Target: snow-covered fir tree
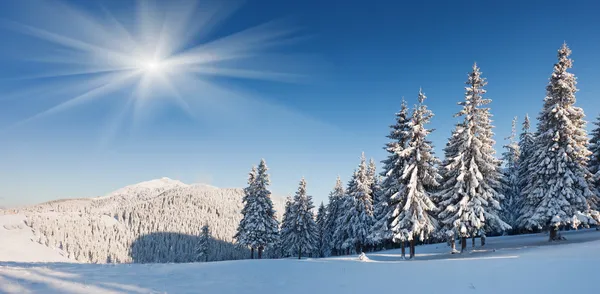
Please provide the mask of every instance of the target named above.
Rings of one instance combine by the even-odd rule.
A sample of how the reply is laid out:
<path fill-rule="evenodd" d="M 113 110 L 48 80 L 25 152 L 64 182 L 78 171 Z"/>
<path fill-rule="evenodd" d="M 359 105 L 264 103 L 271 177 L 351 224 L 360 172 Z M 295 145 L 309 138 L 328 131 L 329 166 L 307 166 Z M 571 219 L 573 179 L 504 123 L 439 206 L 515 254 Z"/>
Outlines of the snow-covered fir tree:
<path fill-rule="evenodd" d="M 369 235 L 370 241 L 375 248 L 385 248 L 390 245 L 392 238 L 392 233 L 389 224 L 391 217 L 391 212 L 389 209 L 389 205 L 388 200 L 382 191 L 380 186 L 381 180 L 379 175 L 376 174 L 374 184 L 372 188 L 374 191 L 373 218 L 374 216 L 373 226 Z"/>
<path fill-rule="evenodd" d="M 590 140 L 589 149 L 591 154 L 589 163 L 588 167 L 591 174 L 593 178 L 592 178 L 595 196 L 590 198 L 589 202 L 590 208 L 594 210 L 596 220 L 600 222 L 598 215 L 598 210 L 600 210 L 600 202 L 598 198 L 600 195 L 600 116 L 598 116 L 597 120 L 593 123 L 595 126 L 591 133 L 592 138 Z"/>
<path fill-rule="evenodd" d="M 486 81 L 481 77 L 481 73 L 476 63 L 468 77 L 464 102 L 459 102 L 463 109 L 455 115 L 464 117 L 463 123 L 458 125 L 451 139 L 451 145 L 447 146 L 446 157 L 450 153 L 453 157 L 447 157 L 444 163 L 444 174 L 441 191 L 438 197 L 441 211 L 438 216 L 443 224 L 451 227 L 453 231 L 461 237 L 462 249 L 466 248 L 466 237 L 480 235 L 484 236 L 486 229 L 505 230 L 511 228 L 497 215 L 500 209 L 500 202 L 503 198 L 501 191 L 501 183 L 500 162 L 495 157 L 494 143 L 489 108 L 482 107 L 492 101 L 484 98 Z"/>
<path fill-rule="evenodd" d="M 527 184 L 522 192 L 525 196 L 524 214 L 520 216 L 519 222 L 526 229 L 550 229 L 549 239 L 554 240 L 558 238 L 558 228 L 567 225 L 577 227 L 581 221 L 588 222 L 590 213 L 589 198 L 595 196 L 591 182 L 593 177 L 587 168 L 590 152 L 587 148 L 588 141 L 585 128 L 584 113 L 582 109 L 575 106 L 576 80 L 575 76 L 568 71 L 572 66 L 572 61 L 569 57 L 572 51 L 564 44 L 558 51 L 558 62 L 554 65 L 554 69 L 546 89 L 546 95 L 543 108 L 538 117 L 539 121 L 531 156 L 528 160 Z"/>
<path fill-rule="evenodd" d="M 241 212 L 243 216 L 238 226 L 237 232 L 234 237 L 238 244 L 246 246 L 251 247 L 251 251 L 251 258 L 254 258 L 254 247 L 251 246 L 251 241 L 247 238 L 248 228 L 248 223 L 250 219 L 249 209 L 253 206 L 252 202 L 253 202 L 255 198 L 255 194 L 253 190 L 254 186 L 254 182 L 256 178 L 257 174 L 256 166 L 253 166 L 249 174 L 247 183 L 248 185 L 244 189 L 244 195 L 242 201 L 244 206 Z"/>
<path fill-rule="evenodd" d="M 348 211 L 348 241 L 353 245 L 357 252 L 364 252 L 369 244 L 370 243 L 369 234 L 374 222 L 373 213 L 373 209 L 371 197 L 371 182 L 369 178 L 369 173 L 364 153 L 361 156 L 361 162 L 350 183 L 347 192 L 352 200 L 352 204 Z"/>
<path fill-rule="evenodd" d="M 325 222 L 324 237 L 328 244 L 328 248 L 331 248 L 332 253 L 336 255 L 341 254 L 341 243 L 338 239 L 337 241 L 335 232 L 337 231 L 338 226 L 344 225 L 340 221 L 344 213 L 343 208 L 345 192 L 342 182 L 338 175 L 334 189 L 330 192 L 329 197 L 329 202 L 327 206 L 327 217 Z"/>
<path fill-rule="evenodd" d="M 317 251 L 317 257 L 324 257 L 329 255 L 329 243 L 327 239 L 326 229 L 327 215 L 327 210 L 324 204 L 321 202 L 317 213 L 316 222 L 318 230 Z"/>
<path fill-rule="evenodd" d="M 504 145 L 505 151 L 503 154 L 503 160 L 505 165 L 504 170 L 504 191 L 503 189 L 504 199 L 501 203 L 502 210 L 501 211 L 501 218 L 511 226 L 511 227 L 516 228 L 516 221 L 518 214 L 520 193 L 519 188 L 519 168 L 520 150 L 518 142 L 516 140 L 516 131 L 517 117 L 515 117 L 512 122 L 511 135 L 505 139 L 507 139 L 509 144 Z"/>
<path fill-rule="evenodd" d="M 383 178 L 380 184 L 380 191 L 375 200 L 374 211 L 375 222 L 370 237 L 374 243 L 387 243 L 392 242 L 393 235 L 390 227 L 390 223 L 392 215 L 392 207 L 400 205 L 397 201 L 391 204 L 390 200 L 401 188 L 402 184 L 401 179 L 406 162 L 405 158 L 400 156 L 402 152 L 406 147 L 409 137 L 408 135 L 410 119 L 406 102 L 403 97 L 401 104 L 401 108 L 399 112 L 395 114 L 396 118 L 396 123 L 390 126 L 390 132 L 387 138 L 391 140 L 386 144 L 384 148 L 388 154 L 388 157 L 382 161 L 382 170 L 380 174 Z"/>
<path fill-rule="evenodd" d="M 513 232 L 520 232 L 524 228 L 519 217 L 531 211 L 524 211 L 524 209 L 529 209 L 529 207 L 524 207 L 525 203 L 524 188 L 527 184 L 527 178 L 529 162 L 533 149 L 534 139 L 534 135 L 531 130 L 530 120 L 528 114 L 526 114 L 522 126 L 522 130 L 519 136 L 519 143 L 518 143 L 520 155 L 518 161 L 518 174 L 517 178 L 519 195 L 515 200 L 516 200 L 514 204 L 515 208 L 516 219 L 514 221 L 515 227 L 513 227 Z"/>
<path fill-rule="evenodd" d="M 345 253 L 350 255 L 350 250 L 354 245 L 354 241 L 351 237 L 351 225 L 350 227 L 351 210 L 355 204 L 355 199 L 350 194 L 356 178 L 357 172 L 355 169 L 342 196 L 339 200 L 339 204 L 338 208 L 339 212 L 335 220 L 335 230 L 333 234 L 333 240 L 334 248 L 341 254 Z"/>
<path fill-rule="evenodd" d="M 371 203 L 374 203 L 375 199 L 375 195 L 378 191 L 376 185 L 378 185 L 377 181 L 376 168 L 375 162 L 373 158 L 371 158 L 368 165 L 367 172 L 367 178 L 370 185 L 371 190 L 370 188 L 371 194 L 370 192 Z"/>
<path fill-rule="evenodd" d="M 446 210 L 448 205 L 450 205 L 458 199 L 451 200 L 450 202 L 451 196 L 457 197 L 460 195 L 444 194 L 448 191 L 451 191 L 456 182 L 454 179 L 456 178 L 456 164 L 459 162 L 455 160 L 459 156 L 460 150 L 460 144 L 462 140 L 464 129 L 463 123 L 458 123 L 452 131 L 451 135 L 443 150 L 444 152 L 444 159 L 441 164 L 439 170 L 441 177 L 439 190 L 434 197 L 434 202 L 438 210 L 438 220 L 442 220 L 447 216 Z M 446 223 L 440 221 L 440 228 L 438 231 L 437 238 L 442 239 L 446 238 L 448 243 L 451 247 L 452 253 L 456 253 L 455 242 L 457 235 L 453 222 Z"/>
<path fill-rule="evenodd" d="M 258 258 L 261 259 L 263 250 L 268 246 L 273 244 L 277 241 L 279 230 L 279 225 L 275 216 L 275 212 L 271 198 L 271 193 L 268 188 L 270 184 L 266 163 L 263 158 L 260 163 L 257 169 L 255 178 L 249 186 L 248 191 L 249 194 L 244 211 L 243 235 L 242 240 L 252 248 L 258 249 Z"/>
<path fill-rule="evenodd" d="M 210 243 L 210 230 L 208 224 L 205 224 L 202 228 L 201 230 L 200 239 L 197 249 L 198 259 L 196 260 L 200 261 L 204 261 L 204 262 L 208 261 L 208 255 Z"/>
<path fill-rule="evenodd" d="M 410 241 L 410 259 L 415 256 L 415 244 L 417 240 L 424 241 L 435 231 L 438 225 L 433 215 L 436 208 L 431 198 L 434 191 L 439 184 L 440 175 L 437 170 L 438 159 L 434 157 L 432 144 L 426 137 L 433 131 L 425 127 L 434 115 L 423 103 L 426 97 L 420 89 L 418 97 L 418 104 L 415 108 L 408 126 L 408 143 L 400 155 L 407 160 L 401 177 L 402 189 L 392 197 L 392 201 L 396 203 L 392 215 L 391 229 L 396 240 Z"/>
<path fill-rule="evenodd" d="M 294 209 L 294 203 L 292 197 L 288 196 L 286 198 L 284 214 L 283 215 L 281 225 L 279 242 L 278 243 L 281 257 L 285 257 L 290 256 L 290 249 L 292 246 L 292 232 L 294 220 L 294 212 L 291 210 Z"/>
<path fill-rule="evenodd" d="M 299 187 L 294 197 L 291 211 L 290 244 L 291 242 L 290 252 L 298 254 L 298 259 L 301 259 L 303 254 L 308 255 L 314 253 L 317 248 L 318 242 L 318 230 L 317 225 L 314 219 L 312 197 L 306 194 L 306 182 L 303 177 L 300 182 Z"/>

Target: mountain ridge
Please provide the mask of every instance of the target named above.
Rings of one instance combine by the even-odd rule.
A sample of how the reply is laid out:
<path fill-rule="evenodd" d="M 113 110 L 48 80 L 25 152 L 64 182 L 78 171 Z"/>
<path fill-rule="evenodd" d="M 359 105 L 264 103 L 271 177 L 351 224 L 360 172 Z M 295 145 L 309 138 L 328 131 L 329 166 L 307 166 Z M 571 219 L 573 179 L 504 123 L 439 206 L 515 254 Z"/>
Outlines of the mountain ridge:
<path fill-rule="evenodd" d="M 21 213 L 25 215 L 24 223 L 34 232 L 33 240 L 48 247 L 63 251 L 69 259 L 81 262 L 103 263 L 144 262 L 187 262 L 194 261 L 196 244 L 192 244 L 204 224 L 209 224 L 215 248 L 211 251 L 209 260 L 241 259 L 248 257 L 248 249 L 235 244 L 233 237 L 241 218 L 243 188 L 220 188 L 204 184 L 186 184 L 180 181 L 164 177 L 126 186 L 102 196 L 91 198 L 59 199 L 13 210 L 13 213 Z M 280 220 L 284 209 L 284 199 L 276 196 L 272 197 L 277 216 Z M 139 238 L 144 238 L 143 244 L 151 244 L 146 248 L 135 247 L 137 260 L 133 260 L 132 247 Z M 179 251 L 173 252 L 170 248 L 176 245 Z"/>

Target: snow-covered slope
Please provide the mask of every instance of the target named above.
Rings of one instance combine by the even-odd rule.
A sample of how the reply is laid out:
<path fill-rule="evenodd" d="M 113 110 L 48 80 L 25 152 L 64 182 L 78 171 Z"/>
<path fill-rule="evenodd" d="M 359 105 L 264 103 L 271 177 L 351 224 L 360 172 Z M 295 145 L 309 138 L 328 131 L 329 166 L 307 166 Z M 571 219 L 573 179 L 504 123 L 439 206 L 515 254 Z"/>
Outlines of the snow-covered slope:
<path fill-rule="evenodd" d="M 25 216 L 21 214 L 8 214 L 4 215 L 0 215 L 0 261 L 6 261 L 6 260 L 22 262 L 71 262 L 63 251 L 54 249 L 33 241 L 35 237 L 30 227 L 26 226 L 25 221 Z"/>
<path fill-rule="evenodd" d="M 92 198 L 56 200 L 29 207 L 0 213 L 0 218 L 7 218 L 6 213 L 18 213 L 25 224 L 33 230 L 30 242 L 46 246 L 53 250 L 58 249 L 69 259 L 84 262 L 102 263 L 139 262 L 192 262 L 196 257 L 195 248 L 200 229 L 205 224 L 209 225 L 214 243 L 209 254 L 209 260 L 224 260 L 245 258 L 249 254 L 246 249 L 232 244 L 234 235 L 241 216 L 243 189 L 224 189 L 201 184 L 187 184 L 166 178 L 162 178 L 125 187 L 102 197 Z M 280 198 L 272 197 L 279 216 L 283 210 L 284 201 Z M 7 256 L 0 260 L 17 260 Z M 0 252 L 4 245 L 0 244 Z"/>
<path fill-rule="evenodd" d="M 595 279 L 600 258 L 600 232 L 592 230 L 564 232 L 568 242 L 547 243 L 547 236 L 543 234 L 488 238 L 486 249 L 469 247 L 470 252 L 460 255 L 450 255 L 445 244 L 418 246 L 416 261 L 402 261 L 397 250 L 367 254 L 368 258 L 361 261 L 357 256 L 338 258 L 316 259 L 251 260 L 185 264 L 150 264 L 112 265 L 44 263 L 33 264 L 9 262 L 0 262 L 0 293 L 173 293 L 266 294 L 275 293 L 297 294 L 364 293 L 500 293 L 598 293 L 598 285 Z"/>

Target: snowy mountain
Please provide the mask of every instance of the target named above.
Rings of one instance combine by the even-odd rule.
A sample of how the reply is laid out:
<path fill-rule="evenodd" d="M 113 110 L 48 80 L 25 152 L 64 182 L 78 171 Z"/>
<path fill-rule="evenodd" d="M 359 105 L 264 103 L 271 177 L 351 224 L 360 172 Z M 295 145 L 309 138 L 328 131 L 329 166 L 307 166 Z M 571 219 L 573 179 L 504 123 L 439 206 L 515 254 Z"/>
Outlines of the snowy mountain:
<path fill-rule="evenodd" d="M 249 253 L 248 249 L 233 244 L 233 237 L 241 217 L 243 190 L 234 188 L 219 188 L 202 184 L 187 184 L 167 178 L 161 178 L 124 187 L 105 196 L 95 198 L 65 199 L 52 201 L 16 210 L 6 210 L 3 217 L 13 214 L 24 215 L 22 223 L 31 228 L 33 241 L 59 251 L 73 261 L 97 263 L 148 262 L 191 262 L 197 259 L 196 247 L 202 226 L 206 224 L 211 228 L 211 242 L 208 261 L 248 258 Z M 283 211 L 283 200 L 277 197 L 272 197 L 278 219 Z"/>

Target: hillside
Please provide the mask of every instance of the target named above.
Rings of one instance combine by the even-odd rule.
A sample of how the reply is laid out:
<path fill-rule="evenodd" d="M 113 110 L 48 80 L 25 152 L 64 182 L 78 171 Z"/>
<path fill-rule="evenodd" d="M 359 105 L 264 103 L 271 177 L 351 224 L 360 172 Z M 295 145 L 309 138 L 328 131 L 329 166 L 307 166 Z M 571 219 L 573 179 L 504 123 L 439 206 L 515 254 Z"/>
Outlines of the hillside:
<path fill-rule="evenodd" d="M 600 232 L 592 230 L 564 232 L 567 241 L 547 243 L 547 235 L 539 234 L 489 238 L 486 247 L 469 248 L 469 253 L 451 255 L 446 244 L 418 245 L 416 261 L 401 261 L 398 249 L 368 254 L 366 260 L 361 261 L 355 256 L 336 258 L 312 259 L 249 260 L 220 262 L 216 263 L 103 265 L 88 264 L 0 262 L 0 292 L 7 293 L 125 293 L 262 293 L 312 294 L 329 293 L 483 293 L 596 293 L 598 288 L 594 278 L 597 272 L 597 262 L 600 258 Z"/>
<path fill-rule="evenodd" d="M 233 244 L 233 237 L 241 217 L 243 189 L 224 189 L 201 184 L 190 185 L 166 178 L 162 178 L 125 187 L 102 197 L 90 198 L 56 200 L 16 210 L 6 210 L 5 214 L 17 214 L 21 220 L 20 225 L 27 225 L 32 231 L 30 239 L 37 243 L 59 251 L 70 260 L 81 262 L 102 263 L 146 262 L 191 262 L 197 259 L 196 246 L 201 227 L 207 223 L 211 229 L 212 245 L 208 260 L 225 260 L 245 258 L 249 256 L 248 250 Z M 283 200 L 273 196 L 273 201 L 279 217 L 283 209 Z"/>

